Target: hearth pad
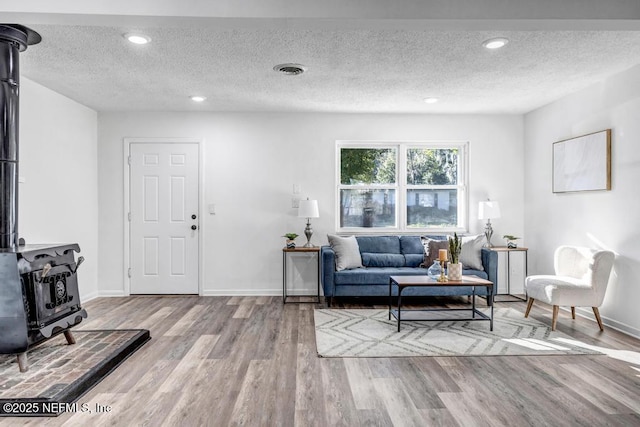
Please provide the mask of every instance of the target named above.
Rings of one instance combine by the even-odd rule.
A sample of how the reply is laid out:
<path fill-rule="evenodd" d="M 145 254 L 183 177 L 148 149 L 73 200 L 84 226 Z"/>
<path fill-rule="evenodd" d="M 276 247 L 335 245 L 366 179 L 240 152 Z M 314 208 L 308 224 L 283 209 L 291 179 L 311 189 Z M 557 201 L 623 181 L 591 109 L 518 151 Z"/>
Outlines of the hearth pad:
<path fill-rule="evenodd" d="M 73 330 L 77 343 L 69 346 L 62 334 L 29 349 L 28 354 L 30 364 L 28 372 L 20 373 L 18 369 L 15 355 L 0 355 L 0 416 L 58 416 L 61 412 L 55 410 L 56 405 L 43 405 L 43 403 L 52 403 L 71 404 L 98 383 L 147 342 L 151 338 L 148 330 L 134 329 L 136 330 Z M 2 409 L 6 403 L 40 403 L 38 413 L 24 413 L 18 410 L 8 414 Z"/>

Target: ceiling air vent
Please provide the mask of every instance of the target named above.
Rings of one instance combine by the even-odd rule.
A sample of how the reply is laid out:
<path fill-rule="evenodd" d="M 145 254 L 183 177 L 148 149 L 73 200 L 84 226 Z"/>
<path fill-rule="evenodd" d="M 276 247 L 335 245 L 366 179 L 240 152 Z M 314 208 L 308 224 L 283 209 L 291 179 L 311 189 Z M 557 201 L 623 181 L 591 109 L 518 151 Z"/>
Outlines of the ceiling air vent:
<path fill-rule="evenodd" d="M 274 70 L 280 73 L 287 75 L 300 75 L 306 71 L 306 67 L 300 64 L 290 63 L 285 64 L 280 64 L 273 67 Z"/>

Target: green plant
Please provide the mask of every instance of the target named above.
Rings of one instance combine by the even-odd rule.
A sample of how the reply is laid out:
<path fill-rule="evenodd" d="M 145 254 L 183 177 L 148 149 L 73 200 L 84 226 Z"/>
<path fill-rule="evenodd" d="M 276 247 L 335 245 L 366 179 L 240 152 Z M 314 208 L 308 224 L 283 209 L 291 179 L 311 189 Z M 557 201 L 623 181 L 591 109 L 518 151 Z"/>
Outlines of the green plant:
<path fill-rule="evenodd" d="M 462 246 L 462 242 L 455 232 L 453 237 L 449 237 L 448 241 L 449 241 L 450 262 L 453 264 L 458 264 Z"/>
<path fill-rule="evenodd" d="M 514 241 L 520 239 L 520 237 L 518 237 L 511 235 L 505 235 L 502 237 L 508 241 Z"/>
<path fill-rule="evenodd" d="M 293 240 L 299 236 L 298 234 L 294 233 L 287 233 L 281 237 L 285 237 L 289 240 Z"/>

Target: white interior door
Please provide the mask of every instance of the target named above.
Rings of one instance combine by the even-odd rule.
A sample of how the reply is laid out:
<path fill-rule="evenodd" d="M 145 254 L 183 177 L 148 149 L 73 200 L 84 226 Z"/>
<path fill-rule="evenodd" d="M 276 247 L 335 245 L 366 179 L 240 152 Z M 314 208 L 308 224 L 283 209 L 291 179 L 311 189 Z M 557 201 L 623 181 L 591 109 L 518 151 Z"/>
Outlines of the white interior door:
<path fill-rule="evenodd" d="M 130 143 L 130 286 L 131 294 L 198 294 L 199 234 L 198 178 L 199 158 L 197 143 Z"/>

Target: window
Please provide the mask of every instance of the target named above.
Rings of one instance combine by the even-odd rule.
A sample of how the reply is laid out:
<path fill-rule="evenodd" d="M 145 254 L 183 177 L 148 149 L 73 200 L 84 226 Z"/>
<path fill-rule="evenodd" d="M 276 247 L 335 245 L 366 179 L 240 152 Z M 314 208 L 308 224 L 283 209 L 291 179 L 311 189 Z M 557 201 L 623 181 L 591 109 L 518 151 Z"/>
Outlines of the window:
<path fill-rule="evenodd" d="M 396 231 L 464 231 L 466 227 L 466 143 L 403 143 L 339 142 L 337 146 L 337 192 L 338 204 L 337 227 L 339 231 Z"/>

